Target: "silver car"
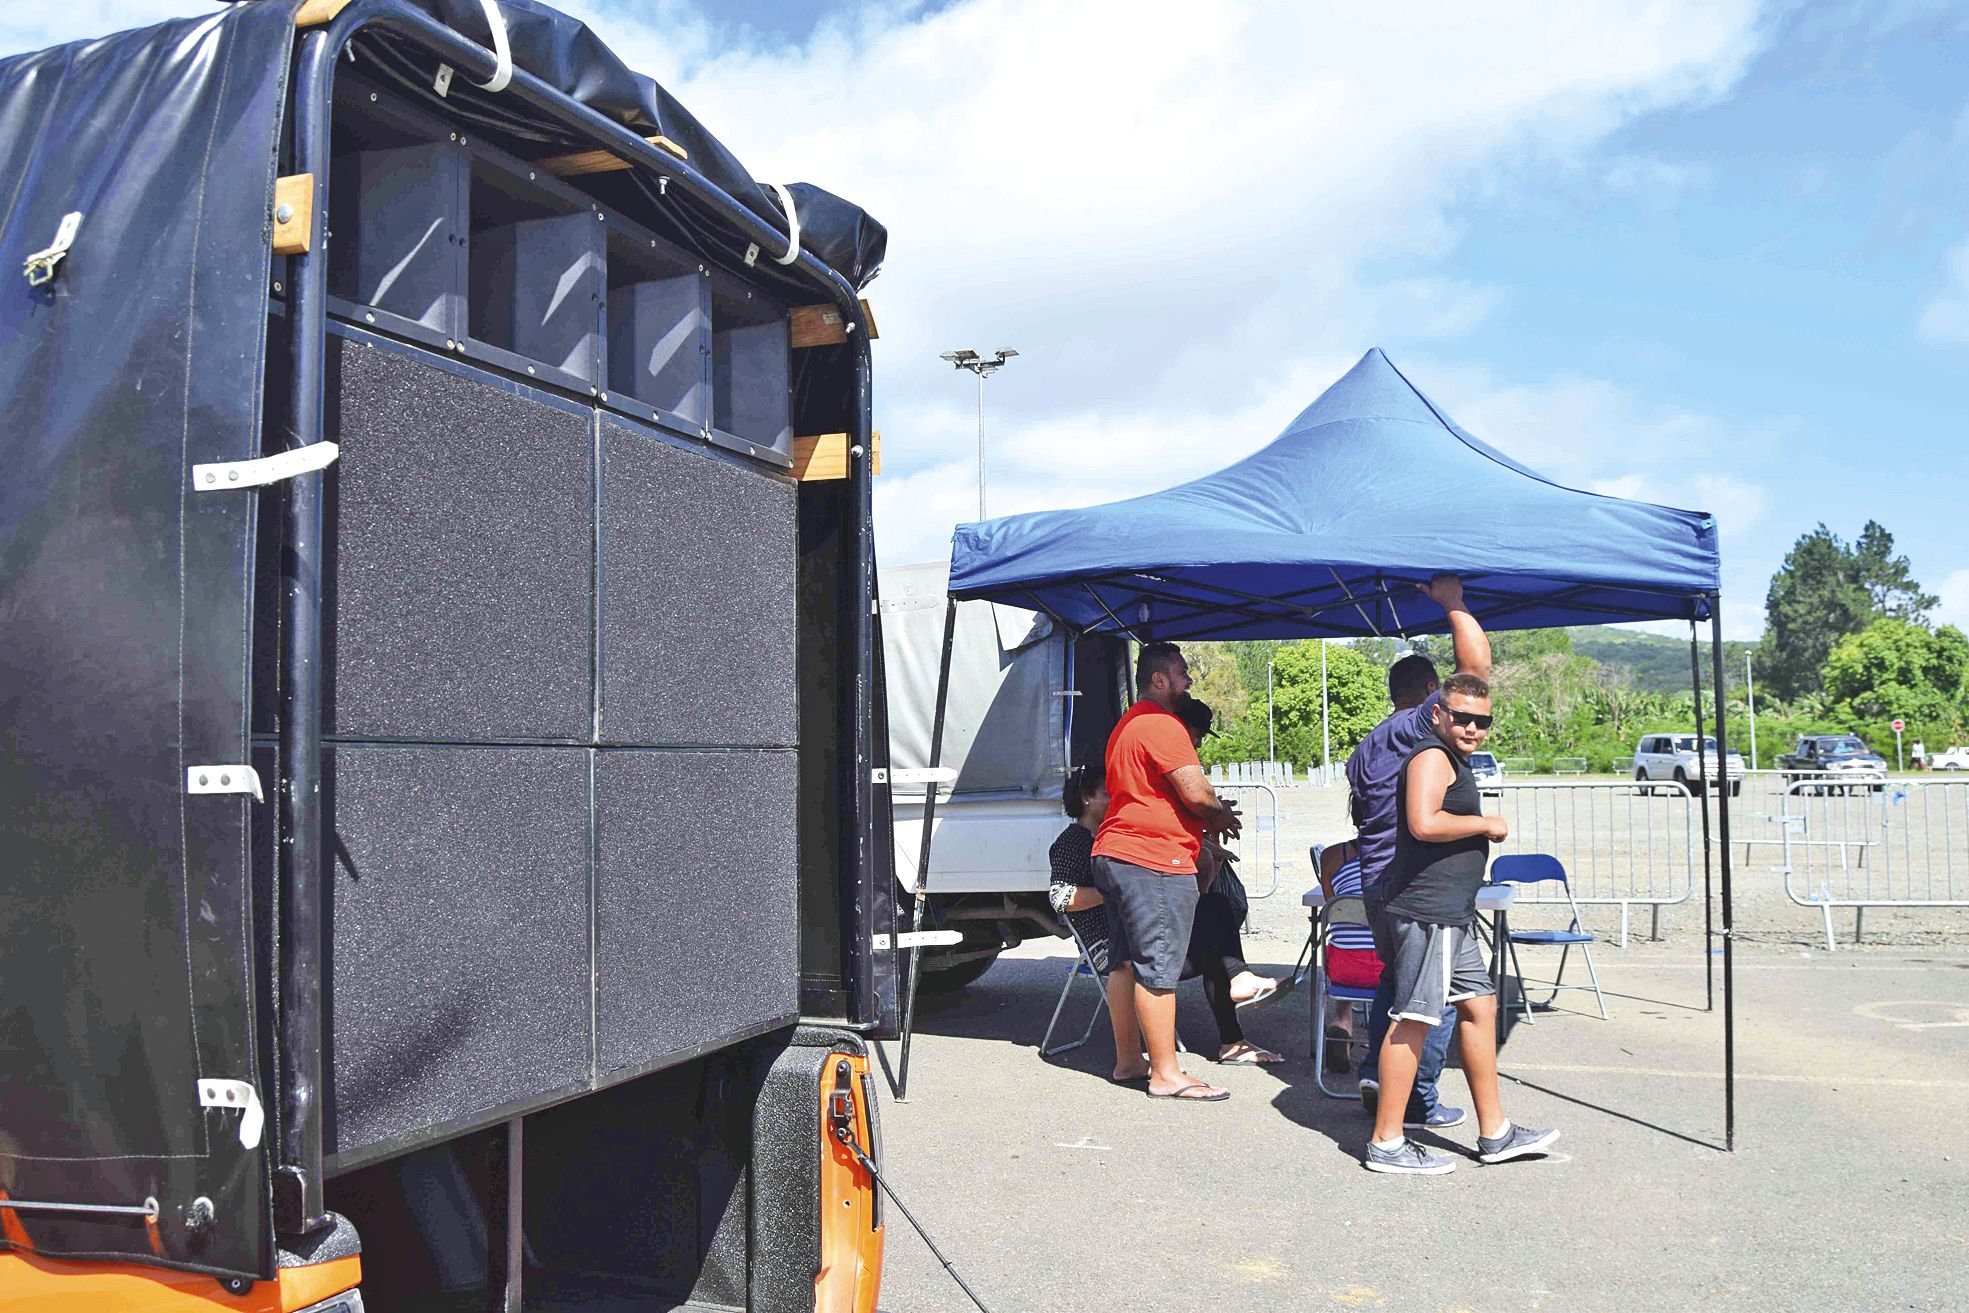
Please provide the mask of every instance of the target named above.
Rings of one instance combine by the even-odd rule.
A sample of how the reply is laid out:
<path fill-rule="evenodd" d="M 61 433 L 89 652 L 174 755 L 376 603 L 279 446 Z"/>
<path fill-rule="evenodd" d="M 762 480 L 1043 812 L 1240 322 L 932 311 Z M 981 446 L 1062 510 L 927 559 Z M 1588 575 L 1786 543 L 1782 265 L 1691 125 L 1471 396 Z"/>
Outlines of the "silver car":
<path fill-rule="evenodd" d="M 1497 787 L 1504 780 L 1506 773 L 1500 761 L 1493 753 L 1486 751 L 1478 751 L 1470 754 L 1467 762 L 1481 790 L 1488 792 L 1495 792 Z"/>
<path fill-rule="evenodd" d="M 1716 761 L 1716 741 L 1713 736 L 1704 736 L 1700 758 L 1695 734 L 1655 734 L 1641 738 L 1634 755 L 1634 779 L 1639 783 L 1673 782 L 1692 792 L 1705 777 L 1712 788 L 1721 783 Z M 1745 767 L 1741 755 L 1733 751 L 1725 756 L 1724 771 L 1731 796 L 1737 796 L 1741 790 Z"/>

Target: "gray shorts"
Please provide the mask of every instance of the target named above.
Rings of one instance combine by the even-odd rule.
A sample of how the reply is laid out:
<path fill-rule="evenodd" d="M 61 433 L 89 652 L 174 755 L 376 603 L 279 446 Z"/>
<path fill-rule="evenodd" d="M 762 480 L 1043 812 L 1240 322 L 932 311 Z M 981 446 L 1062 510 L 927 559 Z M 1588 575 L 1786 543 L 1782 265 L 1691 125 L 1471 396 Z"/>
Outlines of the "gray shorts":
<path fill-rule="evenodd" d="M 1412 1020 L 1434 1027 L 1452 1004 L 1496 992 L 1473 929 L 1467 927 L 1436 925 L 1383 912 L 1374 925 L 1377 948 L 1393 978 L 1394 991 L 1389 1013 L 1391 1020 Z"/>
<path fill-rule="evenodd" d="M 1090 863 L 1094 882 L 1103 894 L 1109 914 L 1108 962 L 1113 966 L 1130 963 L 1138 982 L 1152 989 L 1174 990 L 1183 976 L 1199 890 L 1194 874 L 1165 874 L 1096 854 Z"/>

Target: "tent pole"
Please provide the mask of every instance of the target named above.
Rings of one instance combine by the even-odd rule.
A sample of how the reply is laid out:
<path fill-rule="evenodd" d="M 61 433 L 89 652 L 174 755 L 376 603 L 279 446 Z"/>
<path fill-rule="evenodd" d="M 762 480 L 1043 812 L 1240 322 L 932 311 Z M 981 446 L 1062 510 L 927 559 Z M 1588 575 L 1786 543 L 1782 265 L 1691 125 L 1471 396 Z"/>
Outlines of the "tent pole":
<path fill-rule="evenodd" d="M 929 762 L 932 773 L 940 766 L 952 660 L 957 602 L 947 597 Z M 921 934 L 925 913 L 938 785 L 934 778 L 928 780 L 923 807 L 922 826 L 911 930 L 912 941 Z M 896 1087 L 896 1102 L 906 1102 L 915 1003 L 921 970 L 921 947 L 913 942 L 908 950 L 909 969 L 903 1008 Z"/>
<path fill-rule="evenodd" d="M 1696 621 L 1691 619 L 1691 673 L 1697 749 L 1703 839 L 1705 936 L 1704 943 L 1706 994 L 1705 1011 L 1714 1010 L 1714 992 L 1713 943 L 1712 850 L 1706 761 L 1702 749 L 1705 736 L 1702 702 L 1702 686 Z M 1719 737 L 1719 768 L 1721 763 Z"/>
<path fill-rule="evenodd" d="M 1730 812 L 1727 786 L 1718 790 L 1718 819 L 1721 850 L 1721 874 L 1723 929 L 1726 1125 L 1726 1148 L 1733 1153 L 1735 1133 L 1735 1074 L 1734 1049 L 1732 882 L 1730 860 Z M 1723 649 L 1720 622 L 1720 597 L 1712 600 L 1711 630 L 1714 696 L 1718 747 L 1717 756 L 1723 783 L 1727 785 Z"/>

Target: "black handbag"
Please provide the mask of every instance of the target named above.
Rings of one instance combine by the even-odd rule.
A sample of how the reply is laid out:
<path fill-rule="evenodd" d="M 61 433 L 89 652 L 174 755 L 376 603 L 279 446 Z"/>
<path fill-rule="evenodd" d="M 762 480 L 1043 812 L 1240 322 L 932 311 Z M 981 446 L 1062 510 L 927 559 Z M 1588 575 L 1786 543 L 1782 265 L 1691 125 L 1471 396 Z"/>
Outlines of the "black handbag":
<path fill-rule="evenodd" d="M 1219 867 L 1213 887 L 1221 892 L 1230 903 L 1235 912 L 1240 926 L 1249 918 L 1249 894 L 1235 869 L 1235 856 L 1226 854 Z"/>

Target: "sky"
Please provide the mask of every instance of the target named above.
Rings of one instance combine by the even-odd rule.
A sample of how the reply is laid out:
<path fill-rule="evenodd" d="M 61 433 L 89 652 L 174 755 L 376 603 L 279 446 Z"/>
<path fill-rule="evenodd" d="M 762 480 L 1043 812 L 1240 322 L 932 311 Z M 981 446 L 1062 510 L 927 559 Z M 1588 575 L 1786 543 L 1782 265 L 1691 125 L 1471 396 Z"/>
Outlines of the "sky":
<path fill-rule="evenodd" d="M 1794 541 L 1821 521 L 1850 539 L 1870 517 L 1887 525 L 1950 621 L 1969 625 L 1969 467 L 1961 393 L 1969 372 L 1969 7 L 1930 0 L 1606 0 L 1602 3 L 1069 3 L 1062 0 L 820 1 L 566 0 L 627 61 L 674 91 L 761 179 L 811 182 L 856 201 L 890 228 L 887 266 L 868 292 L 877 316 L 876 426 L 884 433 L 876 515 L 881 559 L 894 564 L 945 556 L 952 524 L 977 517 L 976 382 L 937 359 L 955 347 L 1021 352 L 987 387 L 987 482 L 991 515 L 1108 501 L 1196 477 L 1263 446 L 1369 347 L 1379 346 L 1464 427 L 1519 460 L 1569 485 L 1714 512 L 1722 526 L 1725 634 L 1756 638 L 1768 579 Z M 0 52 L 30 49 L 209 8 L 198 0 L 25 0 L 0 11 Z M 1474 506 L 1442 506 L 1475 534 L 1509 534 Z"/>

